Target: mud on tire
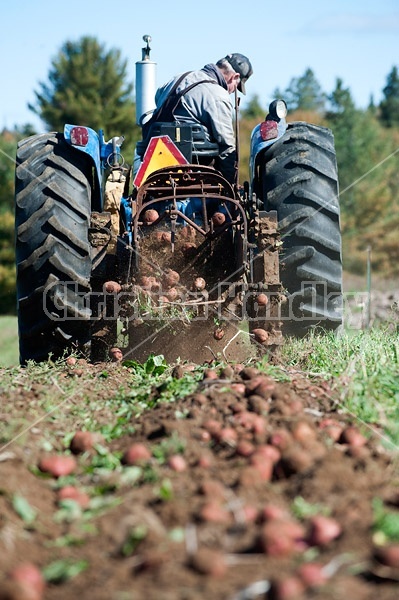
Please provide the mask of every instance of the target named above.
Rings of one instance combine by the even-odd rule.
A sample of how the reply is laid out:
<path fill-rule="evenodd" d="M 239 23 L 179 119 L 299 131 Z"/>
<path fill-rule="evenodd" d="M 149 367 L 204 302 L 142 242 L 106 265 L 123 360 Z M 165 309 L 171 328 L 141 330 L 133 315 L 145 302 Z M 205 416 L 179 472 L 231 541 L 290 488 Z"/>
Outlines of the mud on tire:
<path fill-rule="evenodd" d="M 20 360 L 22 364 L 31 359 L 37 361 L 46 360 L 49 355 L 58 359 L 67 349 L 82 349 L 89 341 L 90 333 L 87 321 L 90 317 L 86 296 L 90 291 L 91 257 L 88 235 L 91 207 L 91 187 L 85 173 L 90 173 L 87 158 L 83 153 L 75 151 L 66 143 L 61 134 L 46 133 L 23 140 L 19 143 L 17 151 L 15 212 L 16 230 L 17 293 L 20 348 Z"/>
<path fill-rule="evenodd" d="M 290 123 L 284 136 L 266 150 L 263 158 L 262 193 L 266 210 L 276 210 L 283 244 L 280 261 L 282 283 L 287 292 L 288 302 L 284 305 L 283 320 L 285 334 L 300 336 L 305 334 L 312 328 L 319 327 L 326 330 L 335 330 L 342 324 L 342 272 L 340 218 L 337 166 L 332 131 L 322 127 L 300 122 Z"/>

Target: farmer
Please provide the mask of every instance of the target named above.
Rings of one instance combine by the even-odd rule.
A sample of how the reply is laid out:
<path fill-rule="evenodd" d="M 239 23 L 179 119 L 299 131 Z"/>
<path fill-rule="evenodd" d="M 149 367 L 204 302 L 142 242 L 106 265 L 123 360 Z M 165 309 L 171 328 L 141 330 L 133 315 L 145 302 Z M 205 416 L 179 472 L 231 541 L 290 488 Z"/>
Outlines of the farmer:
<path fill-rule="evenodd" d="M 201 69 L 176 76 L 158 89 L 155 96 L 156 108 L 148 124 L 161 121 L 173 121 L 199 123 L 205 126 L 211 142 L 216 142 L 219 147 L 219 155 L 216 159 L 214 165 L 230 183 L 234 183 L 236 177 L 237 159 L 235 137 L 233 125 L 233 107 L 229 95 L 237 91 L 246 94 L 245 83 L 253 72 L 251 64 L 247 57 L 239 53 L 232 53 L 214 63 L 207 64 Z"/>

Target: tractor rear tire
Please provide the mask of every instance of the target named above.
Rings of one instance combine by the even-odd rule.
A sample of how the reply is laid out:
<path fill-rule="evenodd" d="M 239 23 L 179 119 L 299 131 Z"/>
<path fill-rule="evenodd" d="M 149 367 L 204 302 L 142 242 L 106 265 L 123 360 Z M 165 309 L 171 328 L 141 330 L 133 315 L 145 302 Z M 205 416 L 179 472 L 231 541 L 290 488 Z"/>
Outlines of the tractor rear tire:
<path fill-rule="evenodd" d="M 280 256 L 281 281 L 288 297 L 283 310 L 283 333 L 301 337 L 313 329 L 336 330 L 342 325 L 342 272 L 341 243 L 337 164 L 332 132 L 326 128 L 301 122 L 295 122 L 288 125 L 287 132 L 264 152 L 263 199 L 266 210 L 277 210 L 279 226 L 283 246 Z"/>
<path fill-rule="evenodd" d="M 91 188 L 87 174 L 91 173 L 87 156 L 68 145 L 60 133 L 47 133 L 30 137 L 19 142 L 17 152 L 15 206 L 18 321 L 21 365 L 30 360 L 39 361 L 61 358 L 67 351 L 85 351 L 90 342 L 90 312 L 88 298 L 90 293 L 91 259 L 91 250 L 88 237 L 91 209 Z"/>

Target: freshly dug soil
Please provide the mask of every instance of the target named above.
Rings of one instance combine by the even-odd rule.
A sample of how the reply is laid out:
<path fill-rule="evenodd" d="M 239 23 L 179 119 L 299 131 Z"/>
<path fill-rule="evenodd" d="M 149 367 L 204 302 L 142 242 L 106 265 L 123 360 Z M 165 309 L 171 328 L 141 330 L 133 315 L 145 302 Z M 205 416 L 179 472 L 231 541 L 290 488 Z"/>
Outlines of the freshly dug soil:
<path fill-rule="evenodd" d="M 379 497 L 388 511 L 398 511 L 399 500 L 396 456 L 384 447 L 378 426 L 367 429 L 341 412 L 328 383 L 287 371 L 287 382 L 280 383 L 252 369 L 231 366 L 208 372 L 195 393 L 170 403 L 155 402 L 160 390 L 153 390 L 155 407 L 131 418 L 131 430 L 107 443 L 99 437 L 76 440 L 70 452 L 71 435 L 88 425 L 76 409 L 80 402 L 97 407 L 102 399 L 104 408 L 91 417 L 98 431 L 117 417 L 109 402 L 118 389 L 121 400 L 130 392 L 126 385 L 128 369 L 120 365 L 81 363 L 49 375 L 47 381 L 29 382 L 16 370 L 14 387 L 3 392 L 1 413 L 0 478 L 0 561 L 2 577 L 0 598 L 66 600 L 76 598 L 91 600 L 230 600 L 294 598 L 367 600 L 393 600 L 399 596 L 399 567 L 387 567 L 375 558 L 373 531 L 373 501 Z M 34 596 L 9 588 L 9 572 L 27 561 L 43 571 L 57 559 L 83 568 L 76 576 L 64 569 L 59 582 L 48 582 L 43 595 Z M 38 470 L 40 459 L 56 454 L 72 456 L 77 461 L 72 474 L 58 478 Z M 322 583 L 313 586 L 300 575 L 302 565 L 313 562 L 324 567 Z M 79 488 L 81 507 L 72 500 L 60 507 L 58 489 L 67 485 Z M 125 454 L 133 444 L 143 444 L 148 451 L 135 466 L 135 453 Z M 73 376 L 81 393 L 63 394 L 63 383 Z M 315 515 L 329 518 L 323 525 L 324 543 L 315 533 Z M 54 404 L 46 416 L 39 401 L 53 391 Z M 34 518 L 15 500 L 22 497 L 35 512 Z M 173 372 L 178 379 L 185 372 L 182 365 Z"/>

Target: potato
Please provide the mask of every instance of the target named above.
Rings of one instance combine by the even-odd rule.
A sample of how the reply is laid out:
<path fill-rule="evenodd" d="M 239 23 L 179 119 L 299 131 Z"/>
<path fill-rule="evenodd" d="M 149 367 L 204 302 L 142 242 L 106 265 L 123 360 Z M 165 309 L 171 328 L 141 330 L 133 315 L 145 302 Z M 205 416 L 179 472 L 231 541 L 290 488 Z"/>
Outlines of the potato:
<path fill-rule="evenodd" d="M 267 331 L 261 328 L 254 328 L 256 329 L 252 330 L 252 335 L 253 333 L 256 342 L 260 344 L 264 344 L 268 341 L 269 335 Z"/>
<path fill-rule="evenodd" d="M 199 514 L 200 517 L 203 521 L 217 523 L 229 523 L 231 519 L 230 513 L 215 499 L 213 499 L 205 503 L 202 507 Z"/>
<path fill-rule="evenodd" d="M 182 455 L 178 454 L 174 455 L 173 455 L 168 458 L 168 466 L 173 470 L 177 472 L 183 472 L 187 470 L 187 463 L 185 459 Z"/>
<path fill-rule="evenodd" d="M 76 502 L 82 509 L 87 508 L 90 502 L 90 497 L 86 493 L 79 489 L 74 486 L 65 486 L 59 490 L 58 489 L 57 498 L 58 502 L 61 502 L 63 500 L 72 500 Z"/>
<path fill-rule="evenodd" d="M 208 575 L 212 577 L 225 577 L 227 570 L 227 565 L 223 554 L 218 551 L 203 547 L 205 548 L 199 548 L 197 552 L 191 557 L 191 565 L 199 574 Z"/>
<path fill-rule="evenodd" d="M 121 349 L 116 347 L 114 347 L 109 350 L 109 356 L 113 362 L 121 362 L 123 359 L 123 353 Z"/>
<path fill-rule="evenodd" d="M 95 442 L 95 438 L 91 432 L 87 431 L 77 431 L 71 440 L 69 448 L 74 454 L 78 454 L 92 449 Z"/>
<path fill-rule="evenodd" d="M 150 225 L 157 221 L 159 217 L 159 213 L 154 209 L 147 209 L 144 213 L 142 219 L 144 224 L 146 225 Z"/>
<path fill-rule="evenodd" d="M 118 294 L 119 294 L 121 290 L 121 286 L 118 282 L 114 281 L 107 281 L 104 285 L 105 292 L 111 294 L 111 293 Z"/>
<path fill-rule="evenodd" d="M 298 576 L 308 589 L 309 588 L 318 587 L 325 584 L 328 580 L 328 576 L 325 574 L 324 567 L 322 564 L 314 562 L 308 562 L 310 563 L 305 563 L 300 566 L 297 571 Z"/>
<path fill-rule="evenodd" d="M 67 455 L 53 455 L 49 456 L 46 456 L 40 459 L 38 466 L 41 471 L 49 474 L 56 478 L 69 475 L 73 473 L 76 469 L 77 465 L 75 458 L 71 456 Z"/>
<path fill-rule="evenodd" d="M 393 543 L 388 545 L 375 548 L 374 553 L 375 558 L 381 563 L 392 568 L 399 568 L 399 543 Z"/>
<path fill-rule="evenodd" d="M 289 576 L 282 579 L 276 579 L 272 580 L 270 589 L 267 597 L 271 600 L 298 600 L 303 597 L 303 594 L 305 590 L 305 586 L 299 577 L 293 576 Z"/>
<path fill-rule="evenodd" d="M 45 580 L 39 568 L 34 564 L 30 562 L 26 562 L 19 565 L 12 569 L 9 574 L 9 578 L 13 581 L 19 583 L 23 586 L 31 589 L 37 594 L 37 598 L 41 598 L 45 590 L 46 584 Z"/>
<path fill-rule="evenodd" d="M 205 279 L 201 277 L 196 277 L 194 280 L 193 285 L 193 287 L 192 285 L 194 291 L 201 291 L 205 289 L 206 285 Z"/>
<path fill-rule="evenodd" d="M 178 297 L 178 290 L 174 287 L 172 287 L 168 289 L 165 295 L 170 302 L 174 302 Z"/>
<path fill-rule="evenodd" d="M 122 458 L 122 462 L 127 465 L 136 465 L 149 462 L 151 458 L 151 453 L 147 447 L 143 444 L 138 442 L 132 444 L 124 453 Z"/>
<path fill-rule="evenodd" d="M 265 523 L 262 527 L 258 539 L 260 550 L 269 556 L 278 557 L 283 557 L 292 555 L 296 550 L 296 541 L 302 538 L 303 534 L 303 529 L 295 522 L 289 520 L 275 519 Z"/>
<path fill-rule="evenodd" d="M 311 545 L 320 546 L 328 545 L 332 541 L 340 536 L 342 532 L 342 529 L 339 523 L 333 518 L 322 515 L 315 515 L 310 520 L 310 530 L 308 540 Z"/>
<path fill-rule="evenodd" d="M 212 222 L 215 227 L 219 227 L 223 225 L 225 223 L 226 219 L 226 217 L 224 213 L 219 212 L 215 212 L 212 217 Z"/>
<path fill-rule="evenodd" d="M 163 284 L 168 288 L 174 287 L 175 285 L 179 283 L 180 277 L 180 275 L 175 271 L 171 269 L 169 269 L 164 275 L 162 279 Z"/>
<path fill-rule="evenodd" d="M 359 430 L 354 426 L 348 426 L 343 430 L 339 440 L 340 443 L 349 444 L 350 446 L 354 446 L 358 447 L 363 446 L 367 443 L 367 438 L 361 434 Z"/>
<path fill-rule="evenodd" d="M 225 333 L 225 332 L 222 328 L 218 327 L 220 328 L 216 328 L 213 334 L 214 339 L 218 340 L 219 341 L 224 337 Z"/>
<path fill-rule="evenodd" d="M 268 304 L 269 300 L 267 295 L 263 293 L 257 294 L 256 301 L 259 306 L 265 306 Z"/>

